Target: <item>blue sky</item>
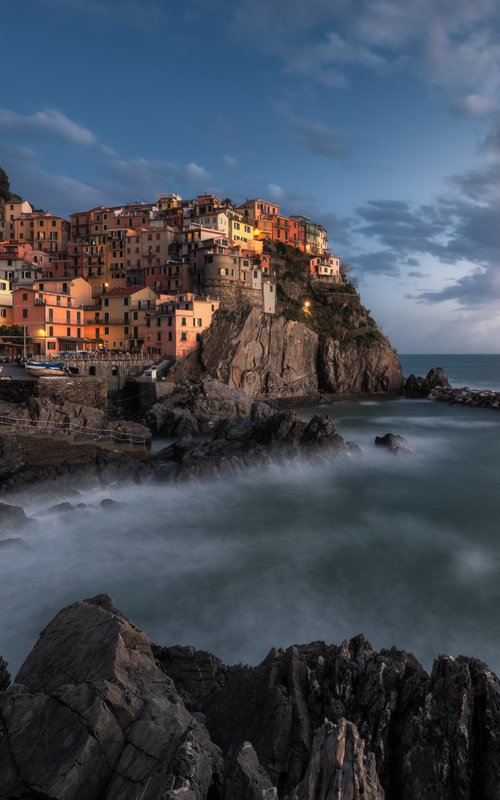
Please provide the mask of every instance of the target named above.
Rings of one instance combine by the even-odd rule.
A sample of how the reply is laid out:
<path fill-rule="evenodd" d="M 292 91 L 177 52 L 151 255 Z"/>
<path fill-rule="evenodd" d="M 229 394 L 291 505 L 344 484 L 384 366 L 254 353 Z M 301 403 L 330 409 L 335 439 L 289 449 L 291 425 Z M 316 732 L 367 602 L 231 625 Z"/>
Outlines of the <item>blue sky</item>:
<path fill-rule="evenodd" d="M 0 93 L 0 163 L 10 175 L 11 188 L 47 210 L 64 215 L 99 204 L 151 199 L 170 190 L 186 197 L 209 190 L 237 201 L 256 195 L 278 201 L 285 213 L 302 212 L 327 225 L 332 249 L 353 267 L 363 300 L 400 352 L 499 352 L 500 343 L 500 10 L 494 0 L 291 0 L 182 0 L 25 0 L 2 9 L 2 60 L 9 73 Z"/>

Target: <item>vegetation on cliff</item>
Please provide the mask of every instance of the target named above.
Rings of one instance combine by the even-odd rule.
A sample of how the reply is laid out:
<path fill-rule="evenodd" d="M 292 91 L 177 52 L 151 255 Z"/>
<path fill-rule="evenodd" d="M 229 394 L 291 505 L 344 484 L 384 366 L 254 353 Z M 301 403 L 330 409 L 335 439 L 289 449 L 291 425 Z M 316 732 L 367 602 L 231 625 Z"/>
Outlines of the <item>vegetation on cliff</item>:
<path fill-rule="evenodd" d="M 370 312 L 361 303 L 355 284 L 349 277 L 349 267 L 345 263 L 341 267 L 344 281 L 340 284 L 330 284 L 312 280 L 309 276 L 309 256 L 294 248 L 280 243 L 271 243 L 266 249 L 271 258 L 271 266 L 277 277 L 278 312 L 290 320 L 298 321 L 317 333 L 320 337 L 333 338 L 341 341 L 353 339 L 358 339 L 368 344 L 385 339 Z"/>

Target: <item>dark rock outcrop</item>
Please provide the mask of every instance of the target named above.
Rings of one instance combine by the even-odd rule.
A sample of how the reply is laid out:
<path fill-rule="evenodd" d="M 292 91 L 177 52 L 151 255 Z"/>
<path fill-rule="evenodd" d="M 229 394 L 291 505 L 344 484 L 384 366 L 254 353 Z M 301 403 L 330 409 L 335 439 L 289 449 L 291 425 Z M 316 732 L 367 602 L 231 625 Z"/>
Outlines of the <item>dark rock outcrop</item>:
<path fill-rule="evenodd" d="M 415 376 L 413 373 L 406 379 L 403 391 L 405 396 L 409 398 L 426 398 L 435 388 L 451 388 L 447 377 L 444 370 L 440 367 L 430 369 L 425 378 Z"/>
<path fill-rule="evenodd" d="M 272 316 L 253 308 L 230 314 L 218 315 L 202 339 L 201 359 L 203 368 L 214 377 L 233 388 L 243 389 L 246 393 L 254 397 L 288 398 L 293 397 L 315 397 L 320 392 L 341 394 L 362 393 L 399 393 L 403 385 L 402 371 L 397 356 L 386 339 L 380 333 L 376 341 L 353 339 L 343 341 L 319 334 L 305 324 L 279 315 Z"/>
<path fill-rule="evenodd" d="M 0 661 L 0 797 L 46 800 L 118 800 L 186 797 L 190 800 L 495 800 L 500 796 L 500 682 L 487 666 L 473 659 L 439 656 L 429 677 L 412 655 L 394 648 L 377 653 L 361 635 L 339 646 L 318 643 L 273 650 L 258 667 L 225 666 L 217 657 L 190 647 L 151 647 L 147 639 L 104 595 L 68 606 L 48 625 L 11 686 L 4 660 Z"/>
<path fill-rule="evenodd" d="M 433 388 L 429 396 L 430 399 L 455 405 L 462 405 L 474 408 L 489 408 L 497 410 L 500 408 L 500 392 L 486 389 L 471 389 L 467 387 L 455 388 L 457 387 L 438 387 Z"/>
<path fill-rule="evenodd" d="M 217 432 L 210 441 L 196 440 L 188 435 L 154 456 L 157 464 L 155 474 L 160 479 L 185 479 L 195 476 L 215 475 L 261 463 L 268 463 L 272 460 L 300 456 L 307 459 L 319 455 L 344 456 L 360 450 L 357 446 L 344 441 L 336 432 L 335 426 L 329 417 L 316 415 L 306 424 L 297 413 L 290 411 L 276 411 L 257 419 L 241 419 L 221 421 Z"/>
<path fill-rule="evenodd" d="M 146 416 L 146 422 L 155 433 L 174 436 L 201 435 L 216 431 L 220 424 L 228 421 L 241 419 L 254 420 L 272 413 L 270 408 L 263 403 L 256 402 L 242 390 L 233 390 L 219 381 L 206 376 L 195 384 L 187 383 L 177 385 L 174 390 L 165 400 L 155 403 Z"/>
<path fill-rule="evenodd" d="M 376 436 L 374 442 L 376 446 L 385 448 L 396 455 L 410 454 L 412 452 L 408 445 L 407 439 L 403 436 L 391 433 L 387 433 L 382 436 Z"/>
<path fill-rule="evenodd" d="M 0 655 L 0 692 L 7 688 L 10 682 L 10 674 L 7 669 L 7 663 Z"/>
<path fill-rule="evenodd" d="M 0 694 L 0 797 L 33 797 L 55 800 L 94 800 L 98 798 L 149 799 L 183 797 L 195 799 L 209 797 L 210 789 L 220 783 L 222 759 L 205 730 L 186 710 L 171 680 L 157 667 L 147 637 L 120 613 L 108 597 L 101 596 L 65 608 L 42 633 L 40 639 L 18 674 L 15 683 Z"/>

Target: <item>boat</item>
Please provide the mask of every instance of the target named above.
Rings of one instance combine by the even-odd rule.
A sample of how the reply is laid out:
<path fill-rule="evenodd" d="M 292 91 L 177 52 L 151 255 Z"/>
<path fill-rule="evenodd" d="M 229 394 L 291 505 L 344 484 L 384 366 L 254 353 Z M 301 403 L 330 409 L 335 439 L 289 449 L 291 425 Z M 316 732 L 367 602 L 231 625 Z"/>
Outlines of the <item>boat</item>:
<path fill-rule="evenodd" d="M 25 364 L 25 369 L 33 375 L 46 376 L 57 376 L 68 375 L 69 371 L 64 362 L 40 362 L 29 360 Z"/>

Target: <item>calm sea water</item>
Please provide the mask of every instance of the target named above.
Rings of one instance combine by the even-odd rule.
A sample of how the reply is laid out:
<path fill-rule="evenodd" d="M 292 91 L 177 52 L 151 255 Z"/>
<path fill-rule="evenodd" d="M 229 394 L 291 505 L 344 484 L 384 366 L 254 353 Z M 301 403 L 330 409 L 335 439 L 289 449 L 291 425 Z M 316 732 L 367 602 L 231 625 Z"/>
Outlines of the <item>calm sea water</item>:
<path fill-rule="evenodd" d="M 149 486 L 84 492 L 78 497 L 94 507 L 71 515 L 45 517 L 44 531 L 30 537 L 28 551 L 0 553 L 0 652 L 16 669 L 35 641 L 39 631 L 64 604 L 102 592 L 109 592 L 121 608 L 159 644 L 185 643 L 213 651 L 229 663 L 261 661 L 271 646 L 322 639 L 337 643 L 362 631 L 377 648 L 395 645 L 414 652 L 427 668 L 438 653 L 474 655 L 500 673 L 500 492 L 500 414 L 494 411 L 448 407 L 430 401 L 401 400 L 340 403 L 319 410 L 331 413 L 342 436 L 360 443 L 364 454 L 345 463 L 323 461 L 312 466 L 302 462 L 249 471 L 235 477 L 178 486 Z M 402 356 L 405 372 L 423 374 L 433 366 L 443 366 L 455 382 L 473 386 L 499 385 L 499 356 Z M 389 431 L 406 435 L 414 455 L 399 459 L 373 447 L 374 436 Z M 55 501 L 52 497 L 28 497 L 25 508 L 34 513 Z M 118 509 L 105 511 L 98 505 L 106 495 L 124 503 Z"/>

